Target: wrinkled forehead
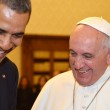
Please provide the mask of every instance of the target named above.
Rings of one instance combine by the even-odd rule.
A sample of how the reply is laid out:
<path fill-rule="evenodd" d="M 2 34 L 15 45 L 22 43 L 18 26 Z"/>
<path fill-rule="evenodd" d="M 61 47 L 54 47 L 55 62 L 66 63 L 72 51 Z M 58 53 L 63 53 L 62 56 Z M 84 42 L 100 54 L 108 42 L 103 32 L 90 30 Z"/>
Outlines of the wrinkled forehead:
<path fill-rule="evenodd" d="M 77 25 L 75 29 L 75 31 L 74 29 L 70 36 L 70 42 L 69 40 L 70 46 L 74 47 L 77 43 L 78 45 L 78 47 L 91 46 L 89 47 L 93 46 L 91 47 L 96 46 L 97 47 L 102 45 L 104 41 L 105 43 L 106 39 L 108 40 L 107 34 L 106 36 L 105 34 L 90 26 L 83 24 L 79 24 L 81 25 Z"/>
<path fill-rule="evenodd" d="M 79 37 L 84 38 L 84 37 L 88 38 L 92 38 L 91 39 L 95 37 L 98 38 L 100 38 L 107 36 L 106 34 L 88 25 L 84 24 L 80 24 L 76 26 L 75 29 L 74 28 L 70 36 L 71 37 Z M 103 37 L 101 37 L 101 36 L 102 36 Z"/>

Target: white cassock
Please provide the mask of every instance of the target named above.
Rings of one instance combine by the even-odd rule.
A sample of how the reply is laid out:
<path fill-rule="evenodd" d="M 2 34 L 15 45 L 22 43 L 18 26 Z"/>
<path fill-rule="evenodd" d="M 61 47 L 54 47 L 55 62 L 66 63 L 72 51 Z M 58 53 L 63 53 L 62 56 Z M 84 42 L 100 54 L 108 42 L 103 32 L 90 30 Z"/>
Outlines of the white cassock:
<path fill-rule="evenodd" d="M 76 81 L 76 85 L 75 82 L 72 71 L 65 72 L 56 76 L 48 81 L 43 88 L 36 100 L 31 110 L 110 110 L 110 79 L 108 79 L 110 76 L 110 68 L 108 67 L 103 76 L 93 85 L 86 87 L 80 86 Z M 91 102 L 91 101 L 97 92 L 99 93 L 97 94 L 92 103 Z M 104 84 L 104 85 L 101 90 L 98 92 L 98 91 L 101 87 L 103 84 Z M 90 105 L 88 109 L 87 108 L 90 103 Z M 106 81 L 105 85 L 104 83 L 105 81 Z M 74 102 L 73 104 L 73 100 L 74 98 Z M 74 87 L 75 84 L 75 89 Z"/>

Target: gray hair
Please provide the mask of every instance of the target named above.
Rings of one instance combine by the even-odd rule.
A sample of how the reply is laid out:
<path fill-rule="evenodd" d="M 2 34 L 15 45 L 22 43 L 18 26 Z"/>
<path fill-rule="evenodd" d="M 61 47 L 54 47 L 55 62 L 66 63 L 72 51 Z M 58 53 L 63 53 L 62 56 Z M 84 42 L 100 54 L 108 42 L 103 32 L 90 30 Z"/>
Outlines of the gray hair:
<path fill-rule="evenodd" d="M 102 43 L 103 46 L 107 47 L 108 50 L 110 50 L 110 36 L 106 35 L 107 34 L 103 34 L 105 35 L 105 38 Z"/>
<path fill-rule="evenodd" d="M 17 12 L 18 13 L 30 13 L 31 15 L 31 1 L 29 0 L 0 0 L 0 4 L 3 4 L 7 6 L 11 9 Z"/>

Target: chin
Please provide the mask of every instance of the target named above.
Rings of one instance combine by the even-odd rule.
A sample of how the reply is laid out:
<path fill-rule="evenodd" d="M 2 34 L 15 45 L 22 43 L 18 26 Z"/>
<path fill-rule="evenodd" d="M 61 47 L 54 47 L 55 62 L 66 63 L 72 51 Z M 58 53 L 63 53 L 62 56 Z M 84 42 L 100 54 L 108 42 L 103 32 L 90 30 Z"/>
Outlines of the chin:
<path fill-rule="evenodd" d="M 84 86 L 88 86 L 93 85 L 89 82 L 91 81 L 78 80 L 76 78 L 77 81 L 80 85 L 86 87 Z"/>

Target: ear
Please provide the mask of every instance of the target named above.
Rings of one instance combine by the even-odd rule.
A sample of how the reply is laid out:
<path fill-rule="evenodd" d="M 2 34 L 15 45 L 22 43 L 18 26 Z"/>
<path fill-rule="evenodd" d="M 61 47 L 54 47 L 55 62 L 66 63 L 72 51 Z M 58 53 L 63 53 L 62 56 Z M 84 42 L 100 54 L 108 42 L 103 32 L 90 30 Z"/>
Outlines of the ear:
<path fill-rule="evenodd" d="M 107 64 L 110 65 L 110 52 L 109 50 L 107 57 Z"/>

